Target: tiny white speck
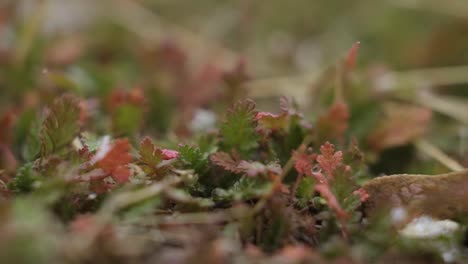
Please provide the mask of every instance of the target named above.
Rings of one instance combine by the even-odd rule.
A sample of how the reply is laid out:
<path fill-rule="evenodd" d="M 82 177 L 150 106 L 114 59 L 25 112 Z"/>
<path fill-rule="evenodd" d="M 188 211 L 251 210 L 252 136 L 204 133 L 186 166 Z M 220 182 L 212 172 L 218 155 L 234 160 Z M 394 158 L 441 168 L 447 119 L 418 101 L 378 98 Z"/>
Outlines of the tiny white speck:
<path fill-rule="evenodd" d="M 407 212 L 405 208 L 399 207 L 395 207 L 397 208 L 393 208 L 391 212 L 391 220 L 393 224 L 398 224 L 404 222 L 407 218 Z"/>
<path fill-rule="evenodd" d="M 97 152 L 93 158 L 91 159 L 90 164 L 94 164 L 105 157 L 110 150 L 111 149 L 110 142 L 110 136 L 107 135 L 103 137 L 101 144 Z"/>

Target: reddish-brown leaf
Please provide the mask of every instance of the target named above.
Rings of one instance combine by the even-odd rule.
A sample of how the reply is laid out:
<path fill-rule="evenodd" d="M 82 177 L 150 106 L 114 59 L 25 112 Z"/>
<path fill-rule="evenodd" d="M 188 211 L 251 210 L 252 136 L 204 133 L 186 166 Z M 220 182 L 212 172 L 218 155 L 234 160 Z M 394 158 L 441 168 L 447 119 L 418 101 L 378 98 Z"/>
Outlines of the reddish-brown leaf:
<path fill-rule="evenodd" d="M 235 173 L 242 173 L 242 170 L 238 168 L 239 162 L 233 159 L 228 153 L 222 152 L 217 152 L 213 154 L 212 154 L 210 158 L 213 163 L 219 166 L 228 171 Z"/>
<path fill-rule="evenodd" d="M 295 160 L 294 166 L 297 172 L 302 175 L 311 175 L 313 167 L 313 164 L 317 156 L 314 152 L 310 154 L 305 152 L 305 146 L 301 146 L 298 150 L 293 152 L 293 156 L 294 162 Z"/>
<path fill-rule="evenodd" d="M 121 183 L 127 181 L 130 175 L 130 171 L 126 165 L 131 162 L 133 158 L 129 152 L 131 147 L 129 142 L 127 138 L 123 139 L 116 140 L 110 150 L 106 154 L 103 158 L 97 161 L 98 166 L 113 177 L 118 183 Z"/>

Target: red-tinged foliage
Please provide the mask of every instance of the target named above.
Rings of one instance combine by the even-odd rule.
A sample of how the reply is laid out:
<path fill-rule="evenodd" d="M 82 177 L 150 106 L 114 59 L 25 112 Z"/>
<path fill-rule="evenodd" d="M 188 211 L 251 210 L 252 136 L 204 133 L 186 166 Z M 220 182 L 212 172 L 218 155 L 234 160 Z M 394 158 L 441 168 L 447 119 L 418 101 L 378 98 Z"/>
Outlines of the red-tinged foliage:
<path fill-rule="evenodd" d="M 140 160 L 147 165 L 155 167 L 163 160 L 168 160 L 175 159 L 179 157 L 179 152 L 174 150 L 168 149 L 162 149 L 155 146 L 152 141 L 149 137 L 145 137 L 140 144 L 140 150 L 139 152 L 140 156 Z"/>
<path fill-rule="evenodd" d="M 140 148 L 139 152 L 140 158 L 139 158 L 143 163 L 152 167 L 156 167 L 163 159 L 161 150 L 157 148 L 149 137 L 145 137 L 141 142 L 140 144 Z"/>
<path fill-rule="evenodd" d="M 130 171 L 127 167 L 123 166 L 119 166 L 112 172 L 112 176 L 116 181 L 118 184 L 124 183 L 128 180 L 131 175 Z"/>
<path fill-rule="evenodd" d="M 154 145 L 152 141 L 149 137 L 145 137 L 140 143 L 139 156 L 139 160 L 144 171 L 153 175 L 160 176 L 164 175 L 167 170 L 168 166 L 164 165 L 165 166 L 160 166 L 164 160 L 170 160 L 178 158 L 179 152 L 174 150 L 166 149 L 161 149 Z"/>
<path fill-rule="evenodd" d="M 258 112 L 255 116 L 255 120 L 257 121 L 258 125 L 258 129 L 262 131 L 274 131 L 283 130 L 283 131 L 287 129 L 289 124 L 289 117 L 286 113 L 280 114 L 275 114 L 268 112 Z"/>
<path fill-rule="evenodd" d="M 347 212 L 343 210 L 336 197 L 331 190 L 330 186 L 326 183 L 322 183 L 315 185 L 315 190 L 320 193 L 320 195 L 326 199 L 327 201 L 328 206 L 336 213 L 337 217 L 340 222 L 341 223 L 344 236 L 347 237 L 348 234 L 346 224 L 346 220 L 349 216 Z"/>
<path fill-rule="evenodd" d="M 326 143 L 320 147 L 321 155 L 311 154 L 307 154 L 305 151 L 305 146 L 301 146 L 298 150 L 293 153 L 293 157 L 295 160 L 294 166 L 299 175 L 293 188 L 293 195 L 295 192 L 299 182 L 303 175 L 312 177 L 316 180 L 315 189 L 327 202 L 330 208 L 336 213 L 337 217 L 341 223 L 344 236 L 346 237 L 348 234 L 346 226 L 346 219 L 348 218 L 348 214 L 341 206 L 332 191 L 330 186 L 333 182 L 333 173 L 338 167 L 342 165 L 343 155 L 341 151 L 335 152 L 335 146 L 327 141 Z M 316 172 L 312 171 L 315 159 L 316 160 L 321 169 L 326 172 L 326 176 L 320 171 Z"/>
<path fill-rule="evenodd" d="M 360 47 L 360 43 L 359 41 L 355 43 L 354 43 L 350 50 L 349 51 L 346 57 L 345 63 L 347 72 L 348 71 L 352 71 L 355 67 L 357 59 L 358 52 Z"/>
<path fill-rule="evenodd" d="M 340 151 L 335 152 L 335 146 L 332 144 L 328 142 L 327 142 L 320 147 L 321 154 L 317 156 L 317 161 L 321 168 L 327 173 L 327 177 L 331 178 L 333 177 L 333 173 L 338 166 L 342 165 L 343 157 L 343 153 Z"/>
<path fill-rule="evenodd" d="M 212 154 L 210 158 L 210 159 L 214 164 L 219 166 L 226 170 L 231 172 L 234 173 L 242 173 L 242 170 L 238 168 L 239 162 L 239 161 L 234 160 L 228 153 L 224 152 L 217 152 L 213 154 Z"/>
<path fill-rule="evenodd" d="M 303 144 L 298 150 L 293 152 L 293 158 L 295 161 L 294 166 L 297 172 L 301 175 L 306 175 L 310 176 L 314 165 L 313 164 L 317 156 L 318 155 L 314 153 L 308 154 L 310 153 L 306 153 L 305 147 Z"/>
<path fill-rule="evenodd" d="M 48 156 L 53 153 L 60 150 L 70 144 L 79 132 L 79 125 L 78 123 L 80 111 L 78 98 L 71 94 L 66 94 L 56 99 L 47 111 L 40 133 L 41 149 L 41 153 L 43 157 Z"/>
<path fill-rule="evenodd" d="M 370 196 L 369 194 L 365 189 L 361 188 L 353 192 L 354 195 L 358 195 L 360 197 L 360 201 L 362 202 L 366 202 L 369 198 Z"/>
<path fill-rule="evenodd" d="M 161 149 L 162 154 L 162 158 L 165 160 L 168 160 L 175 159 L 179 157 L 179 152 L 175 150 L 165 149 Z"/>
<path fill-rule="evenodd" d="M 258 112 L 255 116 L 255 120 L 258 121 L 264 118 L 270 117 L 273 118 L 278 118 L 279 116 L 278 114 L 274 114 L 269 112 Z"/>
<path fill-rule="evenodd" d="M 130 171 L 127 166 L 133 159 L 132 155 L 129 152 L 131 147 L 129 142 L 127 138 L 123 139 L 116 140 L 110 150 L 106 154 L 103 158 L 97 161 L 97 165 L 113 178 L 119 183 L 126 182 L 130 176 Z"/>
<path fill-rule="evenodd" d="M 319 118 L 317 126 L 319 130 L 320 134 L 322 138 L 333 139 L 340 139 L 343 137 L 349 126 L 349 121 L 350 115 L 348 106 L 345 102 L 339 101 L 330 106 L 330 107 L 326 113 Z"/>

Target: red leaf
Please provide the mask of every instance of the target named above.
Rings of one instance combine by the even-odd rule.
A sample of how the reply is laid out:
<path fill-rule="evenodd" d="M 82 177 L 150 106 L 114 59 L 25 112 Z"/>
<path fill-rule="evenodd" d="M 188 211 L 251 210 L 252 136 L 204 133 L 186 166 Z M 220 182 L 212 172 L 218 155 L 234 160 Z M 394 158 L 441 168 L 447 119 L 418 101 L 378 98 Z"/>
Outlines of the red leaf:
<path fill-rule="evenodd" d="M 130 170 L 125 166 L 132 161 L 133 157 L 129 152 L 131 147 L 129 142 L 127 138 L 123 139 L 116 140 L 110 150 L 106 154 L 103 158 L 97 161 L 98 166 L 113 177 L 117 182 L 121 183 L 127 181 L 130 174 Z"/>
<path fill-rule="evenodd" d="M 369 199 L 370 195 L 369 194 L 364 188 L 361 188 L 353 192 L 354 195 L 358 195 L 360 196 L 360 200 L 361 202 L 365 202 Z"/>
<path fill-rule="evenodd" d="M 353 70 L 356 64 L 357 56 L 360 47 L 360 43 L 359 41 L 355 43 L 354 43 L 347 55 L 345 63 L 346 63 L 346 70 L 349 71 Z"/>
<path fill-rule="evenodd" d="M 294 166 L 297 172 L 302 175 L 311 175 L 313 166 L 313 162 L 314 162 L 317 156 L 315 153 L 310 154 L 306 153 L 305 152 L 305 146 L 301 146 L 298 150 L 293 152 L 293 158 L 295 161 Z"/>
<path fill-rule="evenodd" d="M 326 172 L 328 177 L 333 177 L 333 173 L 336 168 L 342 164 L 343 156 L 342 152 L 340 151 L 335 152 L 335 147 L 332 143 L 327 142 L 320 147 L 321 154 L 317 156 L 317 161 L 321 168 Z"/>
<path fill-rule="evenodd" d="M 130 169 L 125 166 L 119 166 L 113 171 L 112 176 L 116 181 L 116 182 L 120 184 L 125 182 L 128 181 L 129 178 L 131 174 Z"/>

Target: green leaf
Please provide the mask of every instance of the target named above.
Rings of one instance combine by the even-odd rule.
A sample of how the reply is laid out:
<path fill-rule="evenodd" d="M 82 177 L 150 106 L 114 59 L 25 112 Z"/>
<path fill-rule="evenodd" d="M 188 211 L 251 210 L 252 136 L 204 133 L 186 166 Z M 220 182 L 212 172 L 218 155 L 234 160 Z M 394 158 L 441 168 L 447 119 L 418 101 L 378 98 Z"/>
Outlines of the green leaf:
<path fill-rule="evenodd" d="M 259 178 L 241 177 L 238 181 L 234 183 L 232 187 L 226 190 L 219 188 L 215 189 L 214 195 L 216 200 L 223 201 L 233 200 L 238 201 L 243 200 L 247 200 L 260 197 L 270 190 L 271 186 L 271 182 L 270 181 Z"/>
<path fill-rule="evenodd" d="M 139 153 L 140 157 L 140 161 L 141 161 L 145 164 L 153 168 L 157 168 L 156 167 L 163 159 L 163 154 L 161 150 L 154 145 L 152 141 L 149 137 L 145 137 L 142 141 L 141 140 Z"/>
<path fill-rule="evenodd" d="M 19 169 L 15 177 L 12 182 L 9 183 L 9 189 L 19 192 L 25 192 L 23 193 L 31 192 L 33 189 L 33 185 L 36 180 L 36 176 L 34 174 L 33 167 L 32 163 L 27 163 Z"/>
<path fill-rule="evenodd" d="M 238 150 L 241 155 L 247 155 L 250 151 L 258 146 L 258 136 L 255 131 L 255 103 L 250 100 L 241 100 L 235 104 L 227 113 L 225 120 L 220 127 L 220 133 L 222 137 L 222 146 L 225 151 L 229 152 L 233 149 Z"/>
<path fill-rule="evenodd" d="M 65 95 L 56 100 L 51 107 L 49 112 L 43 123 L 41 131 L 41 152 L 42 156 L 47 156 L 69 144 L 75 137 L 79 131 L 78 121 L 79 117 L 79 108 L 78 101 L 73 96 Z"/>
<path fill-rule="evenodd" d="M 34 120 L 36 121 L 33 121 L 29 129 L 28 133 L 26 137 L 25 142 L 22 148 L 22 154 L 23 158 L 27 161 L 33 161 L 40 154 L 42 142 L 41 144 L 40 134 L 41 128 L 41 122 L 38 120 Z"/>
<path fill-rule="evenodd" d="M 298 206 L 302 208 L 307 206 L 307 204 L 313 197 L 315 191 L 314 187 L 315 185 L 315 181 L 313 178 L 309 177 L 303 177 L 299 183 L 296 193 L 296 197 L 298 198 L 298 203 L 297 201 Z"/>
<path fill-rule="evenodd" d="M 208 153 L 203 152 L 197 147 L 187 145 L 183 145 L 179 147 L 180 159 L 189 167 L 187 168 L 193 169 L 196 173 L 201 174 L 205 173 L 207 169 L 208 163 Z"/>

